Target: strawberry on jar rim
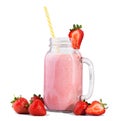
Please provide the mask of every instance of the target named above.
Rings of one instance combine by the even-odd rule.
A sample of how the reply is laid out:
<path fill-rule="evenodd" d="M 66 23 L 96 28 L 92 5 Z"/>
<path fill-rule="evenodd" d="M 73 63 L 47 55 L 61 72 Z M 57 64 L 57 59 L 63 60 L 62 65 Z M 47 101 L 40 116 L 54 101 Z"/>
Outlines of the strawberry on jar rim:
<path fill-rule="evenodd" d="M 73 28 L 69 30 L 71 31 L 69 32 L 68 37 L 69 37 L 72 44 L 72 47 L 75 49 L 80 49 L 80 48 L 84 34 L 84 33 L 81 28 L 82 28 L 82 25 L 74 24 L 73 23 Z"/>

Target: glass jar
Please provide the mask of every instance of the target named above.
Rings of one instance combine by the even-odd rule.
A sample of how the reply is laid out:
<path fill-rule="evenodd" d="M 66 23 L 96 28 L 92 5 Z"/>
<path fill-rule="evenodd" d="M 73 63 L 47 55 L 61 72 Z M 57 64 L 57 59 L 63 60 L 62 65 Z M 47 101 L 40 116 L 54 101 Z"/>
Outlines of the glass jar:
<path fill-rule="evenodd" d="M 90 98 L 92 94 L 93 90 L 94 78 L 93 64 L 92 63 L 89 59 L 85 58 L 82 57 L 78 49 L 73 49 L 70 42 L 69 38 L 50 38 L 50 48 L 45 57 L 44 64 L 44 100 L 46 107 L 47 105 L 48 110 L 55 111 L 72 111 L 77 101 Z M 87 96 L 82 94 L 83 86 L 83 79 L 82 81 L 83 73 L 83 63 L 85 63 L 88 65 L 89 69 L 89 87 Z"/>

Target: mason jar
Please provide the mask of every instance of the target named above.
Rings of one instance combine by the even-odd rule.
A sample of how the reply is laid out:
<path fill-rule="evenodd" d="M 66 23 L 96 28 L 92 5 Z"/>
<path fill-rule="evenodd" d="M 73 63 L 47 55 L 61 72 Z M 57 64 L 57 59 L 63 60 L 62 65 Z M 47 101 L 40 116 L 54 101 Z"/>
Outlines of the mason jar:
<path fill-rule="evenodd" d="M 86 100 L 90 98 L 92 94 L 93 90 L 94 80 L 94 71 L 92 62 L 87 58 L 82 57 L 81 54 L 78 49 L 73 49 L 71 45 L 71 40 L 70 42 L 69 38 L 63 37 L 59 37 L 61 38 L 50 38 L 50 43 L 49 47 L 50 47 L 48 52 L 46 53 L 44 61 L 44 101 L 47 108 L 52 111 L 72 111 L 77 101 L 82 100 Z M 89 73 L 89 84 L 88 93 L 85 95 L 83 95 L 83 63 L 87 64 L 88 65 Z"/>

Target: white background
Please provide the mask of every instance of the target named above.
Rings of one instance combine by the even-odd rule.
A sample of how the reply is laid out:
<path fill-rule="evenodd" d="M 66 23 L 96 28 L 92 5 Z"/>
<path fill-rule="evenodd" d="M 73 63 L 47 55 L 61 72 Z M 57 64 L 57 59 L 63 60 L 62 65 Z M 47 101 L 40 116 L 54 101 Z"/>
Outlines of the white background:
<path fill-rule="evenodd" d="M 120 62 L 119 64 L 120 58 L 119 50 L 120 46 L 119 44 L 120 36 L 120 13 L 119 0 L 45 0 L 0 0 L 0 119 L 14 120 L 23 121 L 29 120 L 33 121 L 42 119 L 45 120 L 70 120 L 83 121 L 88 119 L 92 121 L 96 120 L 101 121 L 110 120 L 119 118 L 119 94 L 120 90 L 119 86 L 120 76 Z M 13 99 L 14 95 L 17 96 L 21 95 L 25 97 L 29 100 L 30 96 L 34 93 L 43 95 L 44 71 L 44 57 L 49 48 L 49 42 L 50 34 L 45 15 L 43 7 L 45 4 L 48 9 L 53 25 L 55 36 L 67 36 L 69 29 L 74 23 L 78 24 L 82 24 L 85 36 L 82 43 L 80 51 L 82 55 L 91 59 L 94 65 L 95 75 L 95 80 L 94 93 L 89 101 L 103 99 L 103 102 L 108 103 L 108 107 L 109 107 L 104 115 L 96 117 L 94 116 L 76 116 L 72 114 L 61 113 L 47 112 L 47 116 L 43 117 L 36 117 L 32 116 L 20 115 L 16 114 L 11 107 L 10 101 Z M 83 75 L 87 75 L 87 73 Z"/>

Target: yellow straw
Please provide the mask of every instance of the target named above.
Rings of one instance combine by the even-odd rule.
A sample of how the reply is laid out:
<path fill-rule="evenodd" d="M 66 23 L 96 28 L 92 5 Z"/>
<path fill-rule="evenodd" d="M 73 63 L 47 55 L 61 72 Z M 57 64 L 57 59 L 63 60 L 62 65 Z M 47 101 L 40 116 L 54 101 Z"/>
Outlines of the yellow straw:
<path fill-rule="evenodd" d="M 46 6 L 44 6 L 44 9 L 47 20 L 50 31 L 50 33 L 53 39 L 55 37 L 52 25 L 48 11 Z"/>

